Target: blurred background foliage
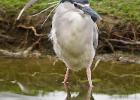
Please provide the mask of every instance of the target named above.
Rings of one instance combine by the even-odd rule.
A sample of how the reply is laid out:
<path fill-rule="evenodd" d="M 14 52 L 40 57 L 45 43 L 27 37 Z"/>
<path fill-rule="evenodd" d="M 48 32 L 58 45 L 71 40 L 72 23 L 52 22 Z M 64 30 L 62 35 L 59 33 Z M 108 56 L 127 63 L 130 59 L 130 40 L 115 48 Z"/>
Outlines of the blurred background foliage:
<path fill-rule="evenodd" d="M 127 20 L 140 22 L 140 0 L 90 0 L 90 2 L 91 6 L 101 14 L 109 15 L 112 16 L 116 16 L 122 19 L 126 19 Z M 24 4 L 28 2 L 28 0 L 0 0 L 0 6 L 5 9 L 9 10 L 13 9 L 14 10 L 20 10 L 24 5 Z M 48 7 L 48 6 L 47 2 L 48 3 L 56 1 L 57 0 L 38 0 L 38 4 L 37 2 L 32 8 L 31 7 L 29 11 L 30 11 L 34 12 L 42 9 Z"/>

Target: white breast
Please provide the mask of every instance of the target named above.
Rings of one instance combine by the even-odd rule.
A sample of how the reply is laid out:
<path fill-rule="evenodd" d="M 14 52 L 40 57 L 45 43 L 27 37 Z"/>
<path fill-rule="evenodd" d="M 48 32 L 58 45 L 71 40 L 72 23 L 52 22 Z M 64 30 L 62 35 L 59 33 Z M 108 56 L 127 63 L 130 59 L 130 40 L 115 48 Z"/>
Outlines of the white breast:
<path fill-rule="evenodd" d="M 90 67 L 91 64 L 95 54 L 95 50 L 93 46 L 93 42 L 96 37 L 97 39 L 98 37 L 97 28 L 96 24 L 92 21 L 91 17 L 85 14 L 80 10 L 74 7 L 74 5 L 70 3 L 66 2 L 59 5 L 59 6 L 56 10 L 56 12 L 53 18 L 52 27 L 51 37 L 53 41 L 53 44 L 55 52 L 60 59 L 64 61 L 64 62 L 67 66 L 68 67 L 73 70 L 78 70 L 85 67 Z M 93 35 L 95 35 L 95 38 L 94 37 Z"/>

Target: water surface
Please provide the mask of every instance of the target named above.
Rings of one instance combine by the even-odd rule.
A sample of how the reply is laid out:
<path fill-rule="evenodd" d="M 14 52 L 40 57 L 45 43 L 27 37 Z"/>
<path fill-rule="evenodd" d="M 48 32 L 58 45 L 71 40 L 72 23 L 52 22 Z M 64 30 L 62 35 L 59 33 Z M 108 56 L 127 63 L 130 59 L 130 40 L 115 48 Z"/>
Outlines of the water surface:
<path fill-rule="evenodd" d="M 59 61 L 55 63 L 54 64 L 55 60 L 51 57 L 47 57 L 38 59 L 34 58 L 22 59 L 0 58 L 0 100 L 140 100 L 140 65 L 114 62 L 100 62 L 98 66 L 95 71 L 92 72 L 93 81 L 94 87 L 93 89 L 88 88 L 88 87 L 85 70 L 83 69 L 82 71 L 78 72 L 74 72 L 71 74 L 70 81 L 69 85 L 66 87 L 61 83 L 63 80 L 64 74 L 66 69 L 64 64 L 63 63 Z"/>

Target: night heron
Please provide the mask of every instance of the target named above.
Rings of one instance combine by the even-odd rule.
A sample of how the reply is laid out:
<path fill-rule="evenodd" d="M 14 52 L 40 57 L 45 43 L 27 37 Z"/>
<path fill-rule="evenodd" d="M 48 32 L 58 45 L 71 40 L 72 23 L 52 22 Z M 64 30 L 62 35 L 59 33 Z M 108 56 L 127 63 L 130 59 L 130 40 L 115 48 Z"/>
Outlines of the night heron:
<path fill-rule="evenodd" d="M 91 72 L 91 66 L 93 59 L 95 55 L 96 50 L 98 43 L 98 29 L 96 23 L 93 21 L 97 21 L 95 20 L 100 19 L 99 16 L 90 9 L 89 5 L 87 0 L 62 0 L 62 2 L 56 9 L 55 13 L 53 17 L 51 34 L 51 38 L 53 41 L 53 47 L 56 54 L 65 64 L 67 66 L 67 70 L 64 79 L 64 83 L 66 83 L 68 79 L 69 73 L 70 70 L 77 71 L 83 69 L 81 68 L 86 68 L 87 78 L 88 78 L 89 86 L 92 87 Z M 93 16 L 90 15 L 93 14 Z"/>
<path fill-rule="evenodd" d="M 70 70 L 77 71 L 81 70 L 82 68 L 86 68 L 87 78 L 88 78 L 89 86 L 92 87 L 91 72 L 91 66 L 93 59 L 95 55 L 96 50 L 98 43 L 98 29 L 96 23 L 95 23 L 100 17 L 95 11 L 90 8 L 88 0 L 61 0 L 57 8 L 56 7 L 55 13 L 53 17 L 52 26 L 50 37 L 53 42 L 53 47 L 56 54 L 59 58 L 59 59 L 63 61 L 67 67 L 67 70 L 64 79 L 64 83 L 66 83 L 67 82 Z M 38 0 L 30 0 L 30 1 L 23 9 L 19 15 L 18 19 L 21 15 L 21 14 L 28 6 Z"/>

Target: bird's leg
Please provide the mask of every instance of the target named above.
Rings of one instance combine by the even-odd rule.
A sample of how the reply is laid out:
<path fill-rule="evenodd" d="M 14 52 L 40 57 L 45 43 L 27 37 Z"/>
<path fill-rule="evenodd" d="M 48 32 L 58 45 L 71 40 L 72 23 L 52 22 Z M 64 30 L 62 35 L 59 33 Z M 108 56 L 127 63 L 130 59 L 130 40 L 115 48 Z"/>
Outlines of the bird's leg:
<path fill-rule="evenodd" d="M 91 70 L 89 66 L 86 70 L 86 72 L 89 84 L 90 87 L 93 87 L 91 77 Z"/>
<path fill-rule="evenodd" d="M 68 83 L 69 76 L 70 72 L 70 70 L 71 69 L 67 68 L 64 78 L 63 84 L 64 82 L 64 84 Z"/>

